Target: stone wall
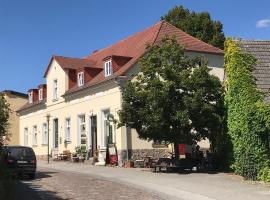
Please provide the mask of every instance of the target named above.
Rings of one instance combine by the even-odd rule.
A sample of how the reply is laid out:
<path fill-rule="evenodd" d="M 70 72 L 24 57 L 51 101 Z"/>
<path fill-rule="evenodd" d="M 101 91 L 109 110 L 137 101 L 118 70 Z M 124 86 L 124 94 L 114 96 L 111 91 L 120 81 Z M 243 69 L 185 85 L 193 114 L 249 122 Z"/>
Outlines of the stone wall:
<path fill-rule="evenodd" d="M 135 161 L 136 160 L 142 160 L 147 157 L 152 157 L 153 159 L 157 159 L 163 157 L 171 157 L 171 153 L 170 149 L 166 148 L 159 148 L 155 149 L 129 149 L 128 159 L 131 160 Z M 127 152 L 126 150 L 118 151 L 119 161 L 122 161 L 127 160 Z"/>

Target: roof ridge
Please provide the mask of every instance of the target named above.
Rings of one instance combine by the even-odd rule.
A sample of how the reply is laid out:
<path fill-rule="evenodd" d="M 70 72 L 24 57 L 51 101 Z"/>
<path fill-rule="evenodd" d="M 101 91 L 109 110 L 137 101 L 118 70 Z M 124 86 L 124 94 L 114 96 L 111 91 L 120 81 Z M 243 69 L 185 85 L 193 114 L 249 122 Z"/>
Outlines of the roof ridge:
<path fill-rule="evenodd" d="M 90 61 L 94 62 L 90 59 L 83 58 L 75 57 L 71 57 L 56 55 L 52 55 L 53 58 L 58 57 L 64 58 L 65 60 L 65 58 L 70 59 L 76 59 L 86 61 Z"/>
<path fill-rule="evenodd" d="M 152 45 L 156 42 L 157 39 L 161 29 L 165 21 L 166 20 L 161 20 L 160 23 L 161 21 L 159 29 L 153 42 Z"/>
<path fill-rule="evenodd" d="M 191 37 L 197 41 L 201 43 L 203 43 L 208 46 L 214 48 L 221 51 L 224 51 L 219 48 L 205 42 L 193 36 L 179 28 L 170 23 L 165 20 L 164 20 L 166 24 L 175 28 L 179 31 L 180 31 L 184 34 L 190 37 Z"/>
<path fill-rule="evenodd" d="M 95 53 L 95 54 L 99 54 L 101 52 L 112 47 L 113 46 L 123 42 L 129 39 L 138 35 L 139 34 L 150 30 L 156 26 L 160 24 L 163 24 L 161 23 L 165 20 L 162 20 L 147 28 L 142 30 L 143 31 L 139 31 L 133 34 L 126 37 L 121 40 L 117 41 L 117 42 L 110 45 L 101 49 L 96 52 Z M 94 54 L 89 54 L 91 55 L 88 55 L 82 58 L 87 59 L 89 58 L 86 58 L 90 56 Z"/>

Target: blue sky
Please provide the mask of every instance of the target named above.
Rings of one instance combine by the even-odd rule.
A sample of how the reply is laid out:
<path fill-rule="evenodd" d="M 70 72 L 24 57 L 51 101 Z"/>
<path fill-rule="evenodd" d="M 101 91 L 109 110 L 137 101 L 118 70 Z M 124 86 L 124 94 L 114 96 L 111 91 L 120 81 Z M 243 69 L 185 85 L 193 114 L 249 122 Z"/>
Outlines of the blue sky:
<path fill-rule="evenodd" d="M 223 23 L 226 36 L 240 37 L 248 39 L 259 39 L 270 40 L 270 0 L 249 1 L 243 0 L 225 0 L 221 1 L 215 0 L 108 0 L 14 0 L 0 0 L 0 91 L 8 89 L 24 92 L 44 82 L 43 75 L 52 54 L 74 57 L 82 57 L 88 55 L 94 50 L 103 48 L 118 41 L 134 33 L 142 30 L 152 25 L 160 20 L 160 16 L 164 15 L 168 10 L 177 5 L 182 5 L 190 10 L 199 11 L 208 11 L 214 20 L 218 20 Z"/>

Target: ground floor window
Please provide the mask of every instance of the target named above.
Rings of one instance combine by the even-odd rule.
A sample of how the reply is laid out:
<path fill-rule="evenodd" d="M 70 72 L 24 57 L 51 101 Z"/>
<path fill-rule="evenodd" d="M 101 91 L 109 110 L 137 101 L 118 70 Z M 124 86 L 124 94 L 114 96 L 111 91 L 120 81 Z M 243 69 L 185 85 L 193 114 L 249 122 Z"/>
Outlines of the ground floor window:
<path fill-rule="evenodd" d="M 86 135 L 85 120 L 85 115 L 81 115 L 80 114 L 78 123 L 79 131 L 79 141 L 80 139 L 79 144 L 81 146 L 85 146 L 86 148 Z"/>
<path fill-rule="evenodd" d="M 37 126 L 33 126 L 33 138 L 32 145 L 35 146 L 37 145 Z"/>
<path fill-rule="evenodd" d="M 102 119 L 102 126 L 103 124 L 102 130 L 103 128 L 102 135 L 102 139 L 101 143 L 104 148 L 106 148 L 106 147 L 108 143 L 112 143 L 113 142 L 112 131 L 112 126 L 109 121 L 108 119 L 109 113 L 110 115 L 110 110 L 108 109 L 104 110 L 103 109 L 102 116 L 103 114 Z"/>
<path fill-rule="evenodd" d="M 42 140 L 42 144 L 47 145 L 48 143 L 48 130 L 47 123 L 43 123 L 42 128 L 43 126 L 42 130 L 43 134 L 42 133 L 43 137 Z"/>
<path fill-rule="evenodd" d="M 28 128 L 24 128 L 24 146 L 28 146 Z"/>
<path fill-rule="evenodd" d="M 71 127 L 71 122 L 70 118 L 66 118 L 65 123 L 65 140 L 66 142 L 70 142 L 71 140 L 71 129 L 70 131 Z"/>

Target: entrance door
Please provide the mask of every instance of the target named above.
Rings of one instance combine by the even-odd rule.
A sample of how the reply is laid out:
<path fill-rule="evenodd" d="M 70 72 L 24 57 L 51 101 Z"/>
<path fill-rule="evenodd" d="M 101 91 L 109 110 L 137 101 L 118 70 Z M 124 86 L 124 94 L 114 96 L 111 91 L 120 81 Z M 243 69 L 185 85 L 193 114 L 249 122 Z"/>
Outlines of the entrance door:
<path fill-rule="evenodd" d="M 92 152 L 92 156 L 94 156 L 94 152 L 96 151 L 97 147 L 97 116 L 91 116 L 91 142 Z"/>
<path fill-rule="evenodd" d="M 58 136 L 59 138 L 58 130 L 58 119 L 54 119 L 53 122 L 53 126 L 54 130 L 53 128 L 54 132 L 54 148 L 58 148 Z"/>

